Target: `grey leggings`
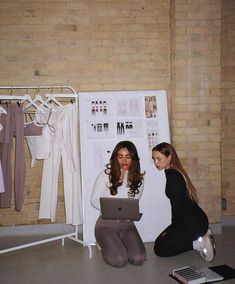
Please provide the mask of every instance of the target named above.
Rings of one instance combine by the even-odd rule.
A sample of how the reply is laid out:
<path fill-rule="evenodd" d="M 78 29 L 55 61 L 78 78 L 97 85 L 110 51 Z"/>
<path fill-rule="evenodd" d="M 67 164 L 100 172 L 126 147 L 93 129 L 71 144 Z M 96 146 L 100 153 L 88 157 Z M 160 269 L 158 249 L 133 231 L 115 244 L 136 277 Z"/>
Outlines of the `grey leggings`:
<path fill-rule="evenodd" d="M 7 107 L 3 106 L 6 109 L 7 113 L 6 115 L 0 115 L 0 122 L 3 126 L 3 129 L 0 133 L 0 157 L 2 164 L 3 175 L 5 188 L 5 192 L 0 194 L 0 208 L 7 208 L 11 207 L 12 192 L 14 187 L 14 192 L 15 210 L 21 211 L 23 202 L 24 187 L 25 179 L 25 165 L 24 142 L 24 128 L 23 109 L 21 105 L 19 106 L 16 104 L 11 104 Z M 14 178 L 14 186 L 13 188 L 12 176 L 11 159 L 13 144 L 14 136 L 15 138 L 15 160 L 14 171 L 15 169 Z"/>
<path fill-rule="evenodd" d="M 96 222 L 95 229 L 95 234 L 96 240 L 101 248 L 104 260 L 110 265 L 116 267 L 123 267 L 129 262 L 134 265 L 140 265 L 144 263 L 146 259 L 146 254 L 145 247 L 137 230 L 135 226 L 134 222 L 128 221 L 102 220 L 100 216 Z"/>

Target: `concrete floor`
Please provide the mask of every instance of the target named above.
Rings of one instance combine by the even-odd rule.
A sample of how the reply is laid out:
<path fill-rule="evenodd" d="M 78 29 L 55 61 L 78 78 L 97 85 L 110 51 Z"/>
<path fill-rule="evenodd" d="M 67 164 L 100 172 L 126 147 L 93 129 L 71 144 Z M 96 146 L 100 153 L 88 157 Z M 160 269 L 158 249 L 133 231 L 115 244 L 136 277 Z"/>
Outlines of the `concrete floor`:
<path fill-rule="evenodd" d="M 174 257 L 166 258 L 161 258 L 154 255 L 153 250 L 153 243 L 146 243 L 147 256 L 147 260 L 143 266 L 137 267 L 130 265 L 119 269 L 111 267 L 104 262 L 101 254 L 96 247 L 92 247 L 92 259 L 89 258 L 88 249 L 70 239 L 66 239 L 63 247 L 61 244 L 61 240 L 35 246 L 11 252 L 0 254 L 0 283 L 8 284 L 27 284 L 31 283 L 36 284 L 88 284 L 97 283 L 128 284 L 132 283 L 139 284 L 157 284 L 178 283 L 173 279 L 168 276 L 173 269 L 188 265 L 193 265 L 197 267 L 207 267 L 225 264 L 235 268 L 235 227 L 224 227 L 221 234 L 216 234 L 215 237 L 217 248 L 217 254 L 215 260 L 211 263 L 205 262 L 196 251 L 191 251 Z M 22 244 L 36 240 L 35 236 L 22 236 L 6 237 L 0 236 L 0 248 L 2 249 Z M 235 283 L 235 279 L 231 280 L 223 281 L 223 283 Z"/>

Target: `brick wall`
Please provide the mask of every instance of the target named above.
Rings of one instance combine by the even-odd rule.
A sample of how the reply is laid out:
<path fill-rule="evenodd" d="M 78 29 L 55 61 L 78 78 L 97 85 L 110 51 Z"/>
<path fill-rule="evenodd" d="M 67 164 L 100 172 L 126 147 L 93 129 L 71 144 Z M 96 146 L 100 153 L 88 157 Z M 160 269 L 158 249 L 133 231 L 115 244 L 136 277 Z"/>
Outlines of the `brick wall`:
<path fill-rule="evenodd" d="M 221 67 L 220 62 L 221 0 L 143 0 L 114 0 L 100 1 L 84 0 L 72 1 L 68 0 L 48 1 L 6 1 L 0 0 L 0 71 L 1 85 L 70 85 L 78 91 L 166 89 L 168 93 L 172 140 L 185 166 L 198 189 L 201 205 L 206 211 L 212 223 L 220 222 L 221 214 L 220 202 L 221 192 L 221 170 L 220 147 L 221 132 L 220 119 L 220 77 Z M 37 168 L 31 169 L 27 146 L 25 146 L 27 154 L 27 174 L 25 192 L 25 202 L 22 212 L 14 212 L 13 208 L 0 210 L 0 226 L 35 224 L 48 221 L 37 220 L 39 202 L 41 170 L 42 165 L 39 161 Z M 60 179 L 59 197 L 57 215 L 57 223 L 64 223 L 63 190 Z"/>
<path fill-rule="evenodd" d="M 235 15 L 235 2 L 232 0 L 227 0 L 222 2 L 222 35 L 221 39 L 222 45 L 222 68 L 221 72 L 222 76 L 222 82 L 221 86 L 222 100 L 221 118 L 222 128 L 222 177 L 222 196 L 226 201 L 226 203 L 223 211 L 223 215 L 235 216 L 235 190 L 234 192 L 235 184 Z"/>
<path fill-rule="evenodd" d="M 196 1 L 171 0 L 172 5 L 171 10 L 172 19 L 171 32 L 172 41 L 171 58 L 172 73 L 171 90 L 171 111 L 172 133 L 173 143 L 178 150 L 179 155 L 183 158 L 183 162 L 191 177 L 198 191 L 201 205 L 206 211 L 211 222 L 220 222 L 221 212 L 221 180 L 220 141 L 221 137 L 220 114 L 220 48 L 221 50 L 220 38 L 221 12 L 220 1 Z"/>
<path fill-rule="evenodd" d="M 169 42 L 170 35 L 169 28 L 169 1 L 143 1 L 138 0 L 118 1 L 114 0 L 102 1 L 97 0 L 59 1 L 24 1 L 20 0 L 6 1 L 0 0 L 0 71 L 1 85 L 70 85 L 78 91 L 165 89 L 169 89 L 170 76 L 169 67 L 170 63 L 169 52 L 170 47 Z M 15 212 L 13 208 L 0 210 L 0 226 L 45 223 L 49 221 L 37 219 L 38 213 L 42 164 L 40 161 L 35 169 L 30 169 L 30 158 L 26 145 L 27 161 L 27 171 L 24 206 L 22 212 Z M 63 189 L 60 181 L 57 219 L 58 223 L 64 223 Z"/>
<path fill-rule="evenodd" d="M 169 17 L 168 13 L 169 5 L 168 1 L 138 1 L 134 0 L 124 1 L 93 1 L 89 0 L 83 1 L 0 1 L 0 19 L 1 61 L 2 67 L 0 73 L 2 84 L 20 84 L 24 83 L 31 84 L 68 84 L 79 90 L 103 90 L 142 89 L 167 88 L 169 83 Z"/>

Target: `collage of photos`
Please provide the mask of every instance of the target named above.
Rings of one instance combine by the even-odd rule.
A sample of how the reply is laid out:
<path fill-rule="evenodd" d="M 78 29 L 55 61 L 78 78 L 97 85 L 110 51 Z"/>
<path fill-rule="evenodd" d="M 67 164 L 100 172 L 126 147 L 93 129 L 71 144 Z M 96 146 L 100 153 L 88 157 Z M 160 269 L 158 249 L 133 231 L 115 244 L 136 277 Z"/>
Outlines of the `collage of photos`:
<path fill-rule="evenodd" d="M 146 138 L 148 142 L 148 148 L 151 152 L 152 147 L 157 144 L 158 140 L 157 106 L 157 100 L 156 96 L 135 97 L 133 98 L 128 97 L 112 98 L 103 96 L 97 98 L 94 100 L 91 99 L 87 100 L 87 130 L 87 139 L 107 139 L 120 138 L 124 139 L 139 138 Z"/>

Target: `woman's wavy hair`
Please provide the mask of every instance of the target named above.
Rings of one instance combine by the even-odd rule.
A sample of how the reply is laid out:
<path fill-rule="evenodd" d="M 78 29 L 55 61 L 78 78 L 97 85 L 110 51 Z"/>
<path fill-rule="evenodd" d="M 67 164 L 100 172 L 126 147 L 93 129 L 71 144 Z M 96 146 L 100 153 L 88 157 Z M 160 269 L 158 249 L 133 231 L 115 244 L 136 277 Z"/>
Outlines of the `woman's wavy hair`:
<path fill-rule="evenodd" d="M 188 194 L 191 199 L 192 200 L 197 203 L 198 203 L 198 198 L 197 194 L 196 189 L 192 183 L 187 173 L 184 169 L 176 152 L 174 148 L 171 144 L 164 142 L 155 146 L 152 150 L 153 151 L 157 151 L 166 156 L 167 158 L 170 154 L 171 155 L 170 168 L 172 168 L 180 172 L 183 176 L 185 180 Z"/>
<path fill-rule="evenodd" d="M 105 173 L 109 175 L 109 179 L 110 185 L 109 187 L 111 196 L 112 195 L 116 195 L 117 193 L 117 188 L 122 185 L 122 181 L 120 180 L 121 172 L 117 157 L 118 151 L 123 148 L 127 148 L 128 152 L 129 151 L 132 162 L 129 169 L 128 174 L 128 182 L 127 184 L 129 188 L 129 192 L 128 193 L 129 197 L 134 197 L 136 193 L 137 195 L 139 192 L 139 187 L 142 185 L 144 173 L 141 173 L 140 169 L 140 165 L 139 158 L 137 150 L 135 146 L 132 142 L 128 141 L 120 141 L 115 147 L 111 155 L 110 161 L 106 166 Z"/>

